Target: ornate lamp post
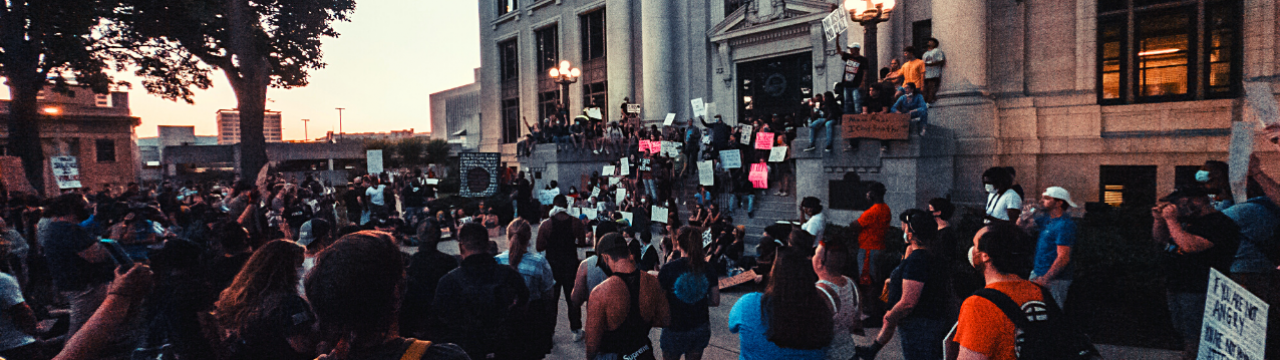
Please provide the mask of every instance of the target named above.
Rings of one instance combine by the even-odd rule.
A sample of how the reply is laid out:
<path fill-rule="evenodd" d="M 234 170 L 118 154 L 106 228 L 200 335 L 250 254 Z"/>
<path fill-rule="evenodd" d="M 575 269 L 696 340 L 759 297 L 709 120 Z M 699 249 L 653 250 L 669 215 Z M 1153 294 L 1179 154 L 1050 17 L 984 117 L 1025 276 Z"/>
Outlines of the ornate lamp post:
<path fill-rule="evenodd" d="M 866 53 L 862 54 L 867 58 L 869 69 L 868 73 L 872 81 L 877 80 L 879 75 L 877 40 L 877 30 L 876 25 L 889 20 L 896 4 L 895 0 L 845 0 L 844 7 L 850 14 L 851 20 L 863 26 L 864 30 L 863 48 Z"/>
<path fill-rule="evenodd" d="M 578 79 L 581 71 L 577 68 L 571 68 L 570 63 L 566 60 L 562 60 L 559 64 L 559 68 L 551 68 L 549 71 L 550 78 L 555 82 L 561 85 L 562 89 L 561 94 L 561 104 L 567 112 L 569 106 L 569 84 L 575 83 Z"/>

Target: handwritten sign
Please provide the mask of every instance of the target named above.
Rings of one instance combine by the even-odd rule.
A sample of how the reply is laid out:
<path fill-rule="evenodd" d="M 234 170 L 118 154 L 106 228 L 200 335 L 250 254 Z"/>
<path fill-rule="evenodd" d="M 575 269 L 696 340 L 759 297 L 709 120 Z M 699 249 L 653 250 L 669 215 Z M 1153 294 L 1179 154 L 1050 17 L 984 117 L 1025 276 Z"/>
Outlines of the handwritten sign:
<path fill-rule="evenodd" d="M 383 166 L 382 149 L 374 149 L 372 150 L 366 150 L 366 154 L 367 172 L 370 174 L 379 174 L 383 172 Z"/>
<path fill-rule="evenodd" d="M 668 113 L 665 118 L 664 121 L 664 126 L 671 126 L 673 123 L 675 119 L 676 114 L 674 113 Z"/>
<path fill-rule="evenodd" d="M 707 116 L 705 104 L 702 98 L 691 99 L 691 105 L 693 112 L 694 116 L 706 118 Z"/>
<path fill-rule="evenodd" d="M 80 180 L 77 158 L 73 156 L 51 156 L 50 161 L 52 171 L 58 185 L 59 189 L 67 189 L 82 188 Z"/>
<path fill-rule="evenodd" d="M 641 105 L 639 104 L 627 104 L 627 113 L 634 114 L 639 114 L 641 109 Z"/>
<path fill-rule="evenodd" d="M 587 108 L 584 112 L 589 118 L 596 119 L 603 119 L 601 109 L 598 107 Z"/>
<path fill-rule="evenodd" d="M 634 216 L 633 212 L 619 211 L 618 213 L 622 215 L 623 220 L 625 220 L 628 225 L 634 222 Z"/>
<path fill-rule="evenodd" d="M 543 205 L 549 206 L 553 205 L 553 201 L 555 196 L 559 195 L 559 189 L 546 189 L 544 190 L 539 190 L 537 195 L 539 202 Z"/>
<path fill-rule="evenodd" d="M 662 149 L 661 153 L 667 157 L 676 157 L 678 154 L 678 143 L 671 141 L 662 141 L 661 144 Z"/>
<path fill-rule="evenodd" d="M 785 161 L 789 148 L 786 146 L 778 146 L 771 149 L 770 155 L 768 161 L 769 162 L 780 162 Z"/>
<path fill-rule="evenodd" d="M 587 216 L 588 219 L 593 220 L 597 218 L 598 217 L 598 213 L 596 209 L 588 207 L 584 207 L 583 209 L 582 207 L 582 213 Z"/>
<path fill-rule="evenodd" d="M 641 139 L 638 143 L 638 151 L 639 151 L 643 153 L 649 153 L 651 144 L 650 146 L 651 141 L 646 139 Z"/>
<path fill-rule="evenodd" d="M 727 169 L 734 169 L 741 168 L 742 164 L 740 151 L 736 149 L 730 150 L 722 150 L 719 152 L 719 156 L 722 166 Z"/>
<path fill-rule="evenodd" d="M 714 178 L 713 161 L 707 160 L 698 162 L 699 182 L 700 185 L 709 186 L 714 186 Z"/>
<path fill-rule="evenodd" d="M 426 179 L 426 184 L 429 185 L 438 185 L 440 181 L 440 179 L 434 178 L 430 178 Z"/>
<path fill-rule="evenodd" d="M 744 145 L 750 145 L 752 138 L 754 129 L 752 125 L 747 124 L 743 124 L 741 127 L 741 132 L 740 143 Z"/>
<path fill-rule="evenodd" d="M 651 206 L 651 217 L 652 221 L 662 223 L 667 223 L 669 214 L 667 208 L 654 205 L 655 206 Z"/>
<path fill-rule="evenodd" d="M 718 288 L 721 290 L 755 280 L 758 275 L 754 270 L 748 270 L 733 276 L 720 278 L 718 282 Z"/>
<path fill-rule="evenodd" d="M 465 197 L 488 197 L 497 192 L 499 171 L 501 157 L 501 153 L 464 152 L 459 154 L 459 168 L 461 173 L 460 196 Z"/>
<path fill-rule="evenodd" d="M 910 124 L 909 115 L 897 113 L 885 114 L 847 114 L 843 116 L 842 129 L 842 135 L 844 139 L 863 138 L 886 140 L 907 140 Z"/>
<path fill-rule="evenodd" d="M 764 132 L 762 131 L 758 133 L 757 132 L 755 149 L 762 150 L 768 150 L 772 149 L 773 142 L 774 136 L 772 132 Z"/>
<path fill-rule="evenodd" d="M 1243 288 L 1215 269 L 1211 269 L 1206 302 L 1204 312 L 1199 350 L 1197 360 L 1236 359 L 1263 359 L 1267 336 L 1268 304 Z"/>
<path fill-rule="evenodd" d="M 612 165 L 605 165 L 601 174 L 603 176 L 615 176 L 616 174 L 616 167 Z"/>
<path fill-rule="evenodd" d="M 752 183 L 754 188 L 759 189 L 768 189 L 768 168 L 767 164 L 761 163 L 753 163 L 747 179 Z"/>
<path fill-rule="evenodd" d="M 848 26 L 849 13 L 843 9 L 836 9 L 822 20 L 823 27 L 825 36 L 827 41 L 832 41 L 841 33 L 847 30 Z"/>
<path fill-rule="evenodd" d="M 629 159 L 627 158 L 621 158 L 620 163 L 620 176 L 626 176 L 630 175 L 630 166 Z"/>
<path fill-rule="evenodd" d="M 592 190 L 590 197 L 594 198 L 598 198 L 600 194 L 600 188 L 598 187 L 594 187 Z"/>
<path fill-rule="evenodd" d="M 616 196 L 615 200 L 617 205 L 621 205 L 624 200 L 626 199 L 627 193 L 626 189 L 624 188 L 619 188 L 618 190 L 617 188 Z"/>
<path fill-rule="evenodd" d="M 570 207 L 568 210 L 569 215 L 573 216 L 572 217 L 576 218 L 580 217 L 581 213 L 581 208 L 579 207 Z"/>
<path fill-rule="evenodd" d="M 610 177 L 609 180 L 608 184 L 612 186 L 617 184 L 620 182 L 620 178 L 618 177 Z"/>

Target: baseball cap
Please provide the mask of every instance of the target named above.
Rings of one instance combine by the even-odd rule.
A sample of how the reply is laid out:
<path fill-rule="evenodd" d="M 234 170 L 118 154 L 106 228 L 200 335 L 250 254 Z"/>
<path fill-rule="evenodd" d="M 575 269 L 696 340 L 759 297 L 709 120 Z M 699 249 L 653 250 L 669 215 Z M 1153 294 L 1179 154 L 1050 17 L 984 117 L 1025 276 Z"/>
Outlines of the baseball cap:
<path fill-rule="evenodd" d="M 596 242 L 595 249 L 595 254 L 600 255 L 617 248 L 627 248 L 627 243 L 620 233 L 616 232 L 611 232 L 606 234 L 605 234 Z"/>
<path fill-rule="evenodd" d="M 1041 195 L 1062 200 L 1066 202 L 1070 207 L 1077 207 L 1077 204 L 1072 201 L 1069 192 L 1065 188 L 1054 186 L 1046 189 L 1046 191 Z"/>
<path fill-rule="evenodd" d="M 860 43 L 856 42 L 852 43 L 847 45 L 848 48 L 856 48 L 861 49 L 862 45 Z"/>
<path fill-rule="evenodd" d="M 316 239 L 318 234 L 323 234 L 328 232 L 331 230 L 329 222 L 327 220 L 320 218 L 316 218 L 306 222 L 300 227 L 299 234 L 298 244 L 304 246 L 309 246 Z"/>

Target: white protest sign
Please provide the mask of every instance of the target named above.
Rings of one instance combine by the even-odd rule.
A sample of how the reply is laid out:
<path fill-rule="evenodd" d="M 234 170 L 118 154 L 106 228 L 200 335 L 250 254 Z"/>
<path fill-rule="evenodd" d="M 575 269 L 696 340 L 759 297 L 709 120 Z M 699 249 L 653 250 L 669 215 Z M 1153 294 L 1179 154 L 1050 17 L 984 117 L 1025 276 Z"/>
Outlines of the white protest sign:
<path fill-rule="evenodd" d="M 771 152 L 769 157 L 768 162 L 780 162 L 784 161 L 787 155 L 788 151 L 788 146 L 776 146 L 771 149 Z"/>
<path fill-rule="evenodd" d="M 549 206 L 553 204 L 554 197 L 560 194 L 558 189 L 550 189 L 548 190 L 540 190 L 538 193 L 538 199 L 541 204 Z"/>
<path fill-rule="evenodd" d="M 73 156 L 51 156 L 50 163 L 53 174 L 58 185 L 59 189 L 65 189 L 82 188 L 78 168 L 77 158 Z"/>
<path fill-rule="evenodd" d="M 667 223 L 668 219 L 668 209 L 655 205 L 651 207 L 651 217 L 652 221 L 662 223 Z"/>
<path fill-rule="evenodd" d="M 573 216 L 574 218 L 578 218 L 581 214 L 581 208 L 579 207 L 570 207 L 568 210 L 569 215 Z"/>
<path fill-rule="evenodd" d="M 673 157 L 677 156 L 677 143 L 670 141 L 662 141 L 662 155 L 669 157 Z"/>
<path fill-rule="evenodd" d="M 426 179 L 426 184 L 429 185 L 438 185 L 440 181 L 440 179 L 433 178 L 430 178 Z"/>
<path fill-rule="evenodd" d="M 367 172 L 370 174 L 379 174 L 383 172 L 383 166 L 382 149 L 376 149 L 374 150 L 366 150 Z"/>
<path fill-rule="evenodd" d="M 740 143 L 744 145 L 750 145 L 752 138 L 754 130 L 754 125 L 746 124 L 741 125 L 741 130 Z"/>
<path fill-rule="evenodd" d="M 702 98 L 697 98 L 692 100 L 691 101 L 691 106 L 695 117 L 701 117 L 705 119 L 707 117 L 706 108 Z"/>
<path fill-rule="evenodd" d="M 709 160 L 698 162 L 699 180 L 699 185 L 710 186 L 714 186 L 714 168 L 713 161 Z"/>
<path fill-rule="evenodd" d="M 641 108 L 641 104 L 627 104 L 627 112 L 632 114 L 636 114 L 640 113 Z"/>
<path fill-rule="evenodd" d="M 831 41 L 835 39 L 838 35 L 833 24 L 833 20 L 831 14 L 822 19 L 823 29 L 826 41 Z M 835 10 L 839 12 L 839 9 Z"/>
<path fill-rule="evenodd" d="M 587 216 L 588 220 L 593 220 L 597 218 L 597 210 L 593 208 L 582 208 L 582 213 Z"/>
<path fill-rule="evenodd" d="M 586 115 L 590 118 L 597 119 L 603 119 L 601 111 L 599 107 L 593 107 L 591 108 L 587 108 L 585 111 Z"/>
<path fill-rule="evenodd" d="M 629 159 L 627 158 L 621 158 L 620 163 L 620 176 L 626 176 L 630 175 L 630 166 Z"/>
<path fill-rule="evenodd" d="M 723 167 L 727 169 L 734 169 L 742 167 L 741 156 L 740 151 L 736 149 L 730 150 L 721 150 L 719 153 L 719 157 L 721 161 Z"/>
<path fill-rule="evenodd" d="M 605 165 L 601 174 L 603 176 L 615 176 L 616 174 L 616 167 L 612 165 Z"/>
<path fill-rule="evenodd" d="M 618 190 L 617 188 L 616 196 L 615 200 L 617 205 L 621 205 L 621 204 L 626 198 L 627 192 L 625 188 L 619 188 Z"/>
<path fill-rule="evenodd" d="M 1199 351 L 1197 355 L 1197 360 L 1238 359 L 1264 359 L 1269 305 L 1215 269 L 1211 269 L 1201 331 Z"/>
<path fill-rule="evenodd" d="M 673 124 L 676 114 L 674 113 L 668 113 L 665 118 L 664 121 L 664 126 L 670 126 Z"/>
<path fill-rule="evenodd" d="M 592 190 L 590 197 L 597 198 L 599 197 L 600 193 L 600 188 L 598 187 L 594 187 Z"/>

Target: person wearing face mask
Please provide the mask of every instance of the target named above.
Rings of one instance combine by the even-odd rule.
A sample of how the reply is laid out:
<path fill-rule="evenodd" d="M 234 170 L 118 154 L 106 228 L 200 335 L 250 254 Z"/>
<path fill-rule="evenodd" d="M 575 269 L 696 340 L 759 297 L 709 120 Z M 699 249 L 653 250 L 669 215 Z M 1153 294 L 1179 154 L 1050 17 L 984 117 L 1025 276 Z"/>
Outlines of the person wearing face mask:
<path fill-rule="evenodd" d="M 995 222 L 1010 222 L 1019 218 L 1021 211 L 1022 198 L 1012 188 L 1012 177 L 1005 168 L 997 167 L 992 167 L 983 172 L 982 179 L 987 196 L 985 211 L 984 222 L 988 224 Z"/>
<path fill-rule="evenodd" d="M 1160 201 L 1152 210 L 1153 222 L 1152 238 L 1165 250 L 1163 262 L 1167 276 L 1168 305 L 1172 323 L 1184 339 L 1184 357 L 1197 354 L 1209 277 L 1209 268 L 1216 269 L 1225 275 L 1231 275 L 1231 267 L 1240 244 L 1240 229 L 1229 217 L 1213 208 L 1207 192 L 1203 187 L 1194 186 L 1179 189 Z"/>
<path fill-rule="evenodd" d="M 928 109 L 927 104 L 923 96 L 919 92 L 914 83 L 907 83 L 904 87 L 904 93 L 896 101 L 891 108 L 891 112 L 908 114 L 910 118 L 918 120 L 919 136 L 925 136 L 928 123 Z"/>
<path fill-rule="evenodd" d="M 89 217 L 88 202 L 82 194 L 71 193 L 58 196 L 51 201 L 48 212 L 52 220 L 39 235 L 55 288 L 70 302 L 71 308 L 70 327 L 67 334 L 73 334 L 84 325 L 107 296 L 107 287 L 114 277 L 112 260 L 106 247 L 77 224 Z"/>
<path fill-rule="evenodd" d="M 979 230 L 973 239 L 973 246 L 968 253 L 968 261 L 985 279 L 985 289 L 993 290 L 1007 297 L 1024 309 L 1044 309 L 1048 300 L 1045 292 L 1036 284 L 1017 275 L 1028 272 L 1031 267 L 1031 243 L 1024 234 L 1011 223 L 993 223 Z M 984 297 L 975 295 L 967 298 L 961 306 L 952 342 L 958 343 L 958 359 L 965 360 L 983 359 L 1000 360 L 1016 360 L 1016 329 L 1014 324 L 996 304 Z"/>
<path fill-rule="evenodd" d="M 893 307 L 884 315 L 883 326 L 871 346 L 857 348 L 857 358 L 867 360 L 874 359 L 882 347 L 892 339 L 895 329 L 900 335 L 903 358 L 907 360 L 933 360 L 942 358 L 941 348 L 935 345 L 942 341 L 949 327 L 949 303 L 947 266 L 940 254 L 934 250 L 937 240 L 937 225 L 931 214 L 923 210 L 910 209 L 898 216 L 904 227 L 904 241 L 907 245 L 905 257 L 886 282 L 884 291 L 888 296 L 888 302 Z"/>
<path fill-rule="evenodd" d="M 1201 184 L 1208 193 L 1212 204 L 1215 210 L 1221 211 L 1230 207 L 1235 204 L 1233 197 L 1231 185 L 1228 180 L 1229 166 L 1225 162 L 1213 160 L 1210 160 L 1205 162 L 1195 175 L 1196 182 Z"/>
<path fill-rule="evenodd" d="M 883 199 L 888 190 L 882 183 L 874 182 L 869 185 L 865 196 L 873 205 L 862 213 L 858 219 L 849 224 L 848 230 L 857 234 L 858 250 L 855 259 L 857 264 L 859 291 L 865 294 L 869 294 L 873 291 L 878 290 L 874 284 L 882 283 L 883 276 L 878 273 L 879 265 L 877 260 L 879 253 L 885 249 L 885 235 L 892 217 L 890 209 Z M 867 326 L 873 327 L 876 317 L 884 311 L 879 301 L 870 300 L 875 296 L 867 296 L 863 298 L 862 310 L 872 318 Z"/>

